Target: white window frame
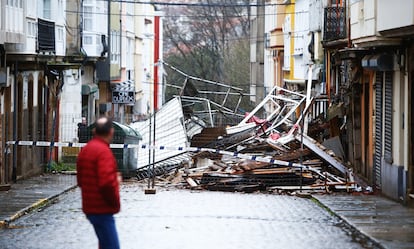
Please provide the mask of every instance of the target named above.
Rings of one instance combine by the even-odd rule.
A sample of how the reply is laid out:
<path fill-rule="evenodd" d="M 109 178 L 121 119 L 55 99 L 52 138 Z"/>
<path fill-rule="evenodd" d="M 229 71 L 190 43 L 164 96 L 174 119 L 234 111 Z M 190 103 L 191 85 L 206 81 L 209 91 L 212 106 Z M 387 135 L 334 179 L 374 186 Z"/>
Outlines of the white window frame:
<path fill-rule="evenodd" d="M 52 4 L 52 0 L 43 0 L 43 18 L 46 19 L 51 20 L 52 16 L 52 8 L 51 10 Z M 46 8 L 47 5 L 48 5 L 49 8 Z M 48 4 L 46 4 L 47 2 Z"/>
<path fill-rule="evenodd" d="M 27 31 L 27 36 L 32 38 L 36 38 L 37 36 L 37 24 L 36 22 L 32 20 L 28 20 L 26 23 Z"/>
<path fill-rule="evenodd" d="M 62 27 L 58 27 L 57 30 L 57 34 L 56 38 L 58 42 L 63 42 L 64 40 L 64 31 Z"/>
<path fill-rule="evenodd" d="M 88 6 L 88 5 L 83 7 L 83 27 L 84 31 L 88 31 L 93 32 L 94 30 L 94 16 L 93 14 L 94 10 L 93 6 Z"/>
<path fill-rule="evenodd" d="M 93 45 L 93 36 L 91 35 L 84 35 L 83 38 L 83 45 Z"/>
<path fill-rule="evenodd" d="M 119 64 L 120 62 L 120 33 L 121 32 L 112 30 L 111 33 L 111 42 L 110 40 L 111 46 L 111 64 Z"/>

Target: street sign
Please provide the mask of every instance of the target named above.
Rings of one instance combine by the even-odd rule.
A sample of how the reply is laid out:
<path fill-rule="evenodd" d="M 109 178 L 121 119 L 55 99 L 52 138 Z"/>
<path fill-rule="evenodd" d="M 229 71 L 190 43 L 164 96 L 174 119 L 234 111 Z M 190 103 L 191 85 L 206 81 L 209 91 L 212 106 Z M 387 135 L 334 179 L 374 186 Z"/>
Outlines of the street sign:
<path fill-rule="evenodd" d="M 121 91 L 113 91 L 112 94 L 112 103 L 117 104 L 134 104 L 135 102 L 135 92 L 127 91 L 129 92 Z"/>

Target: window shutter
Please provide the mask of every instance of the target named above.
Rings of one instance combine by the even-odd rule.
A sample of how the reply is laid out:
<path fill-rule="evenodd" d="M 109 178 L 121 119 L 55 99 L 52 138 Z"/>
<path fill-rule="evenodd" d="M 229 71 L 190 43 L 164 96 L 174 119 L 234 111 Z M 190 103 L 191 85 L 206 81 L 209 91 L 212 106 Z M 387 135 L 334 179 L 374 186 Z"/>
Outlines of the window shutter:
<path fill-rule="evenodd" d="M 383 80 L 384 72 L 376 72 L 375 91 L 375 143 L 374 166 L 374 176 L 375 186 L 379 189 L 381 189 L 381 168 L 382 162 L 381 164 L 383 141 L 382 131 L 383 111 Z"/>
<path fill-rule="evenodd" d="M 392 82 L 393 74 L 392 72 L 386 72 L 385 75 L 385 84 L 384 95 L 385 93 L 384 102 L 384 116 L 385 114 L 384 121 L 384 159 L 387 163 L 391 164 L 393 163 L 392 154 L 392 124 L 393 106 L 392 102 L 393 98 Z"/>

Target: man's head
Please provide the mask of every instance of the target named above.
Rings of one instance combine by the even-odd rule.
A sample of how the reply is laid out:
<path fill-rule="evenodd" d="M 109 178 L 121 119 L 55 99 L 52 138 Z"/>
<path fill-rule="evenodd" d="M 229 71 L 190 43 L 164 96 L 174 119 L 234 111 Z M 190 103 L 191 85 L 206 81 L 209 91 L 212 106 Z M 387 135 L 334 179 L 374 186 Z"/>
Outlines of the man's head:
<path fill-rule="evenodd" d="M 100 117 L 96 122 L 95 131 L 95 135 L 100 137 L 107 141 L 109 144 L 112 140 L 114 135 L 114 129 L 112 124 L 112 120 L 106 117 Z"/>
<path fill-rule="evenodd" d="M 86 117 L 82 117 L 82 124 L 85 124 L 86 126 L 87 122 Z"/>

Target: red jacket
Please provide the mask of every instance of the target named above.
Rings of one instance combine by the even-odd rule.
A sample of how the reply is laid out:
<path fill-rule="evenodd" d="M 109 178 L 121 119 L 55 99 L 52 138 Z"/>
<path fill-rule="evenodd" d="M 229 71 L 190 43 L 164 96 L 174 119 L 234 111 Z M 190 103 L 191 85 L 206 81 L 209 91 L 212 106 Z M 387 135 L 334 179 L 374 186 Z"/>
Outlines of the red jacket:
<path fill-rule="evenodd" d="M 80 152 L 77 159 L 77 180 L 82 193 L 82 207 L 85 214 L 114 214 L 120 212 L 120 206 L 119 183 L 117 177 L 117 165 L 113 154 L 107 142 L 99 138 L 93 138 Z"/>

